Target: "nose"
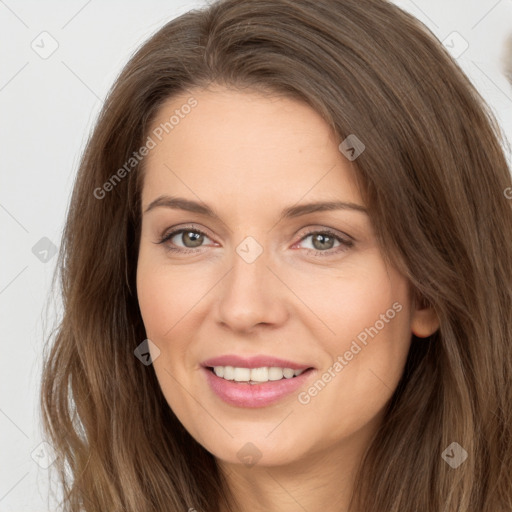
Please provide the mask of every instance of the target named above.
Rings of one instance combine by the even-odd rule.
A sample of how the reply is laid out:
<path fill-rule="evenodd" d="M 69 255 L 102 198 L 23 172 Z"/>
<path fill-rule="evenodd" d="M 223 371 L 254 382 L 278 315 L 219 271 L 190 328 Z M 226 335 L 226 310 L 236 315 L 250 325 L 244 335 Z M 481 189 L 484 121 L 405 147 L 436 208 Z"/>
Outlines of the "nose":
<path fill-rule="evenodd" d="M 217 321 L 224 327 L 238 333 L 252 333 L 258 326 L 265 325 L 269 328 L 277 328 L 285 323 L 289 315 L 286 287 L 279 279 L 271 268 L 267 252 L 264 250 L 254 261 L 248 260 L 235 251 L 232 257 L 232 267 L 220 284 L 220 293 L 217 303 Z"/>

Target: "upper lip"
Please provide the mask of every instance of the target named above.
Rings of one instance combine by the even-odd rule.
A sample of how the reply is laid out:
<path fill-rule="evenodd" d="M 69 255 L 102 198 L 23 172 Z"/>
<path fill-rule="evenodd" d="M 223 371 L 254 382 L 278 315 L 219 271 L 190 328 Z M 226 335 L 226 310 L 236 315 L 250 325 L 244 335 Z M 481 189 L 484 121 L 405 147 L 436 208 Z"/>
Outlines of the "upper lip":
<path fill-rule="evenodd" d="M 275 367 L 288 368 L 298 370 L 312 368 L 311 365 L 302 364 L 268 355 L 259 355 L 248 357 L 244 357 L 232 354 L 215 357 L 204 361 L 200 364 L 205 367 L 225 366 L 229 366 L 245 368 Z"/>

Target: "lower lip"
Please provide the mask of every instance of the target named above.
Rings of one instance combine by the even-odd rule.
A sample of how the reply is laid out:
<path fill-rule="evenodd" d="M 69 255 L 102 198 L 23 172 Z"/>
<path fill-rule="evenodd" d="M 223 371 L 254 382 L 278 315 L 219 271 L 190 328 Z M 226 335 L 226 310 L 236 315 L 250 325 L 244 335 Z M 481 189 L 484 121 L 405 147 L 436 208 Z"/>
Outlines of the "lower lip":
<path fill-rule="evenodd" d="M 207 368 L 203 368 L 209 385 L 213 392 L 228 404 L 240 407 L 252 408 L 263 407 L 277 402 L 284 397 L 298 390 L 314 372 L 314 368 L 306 370 L 298 376 L 289 379 L 285 378 L 278 381 L 270 381 L 253 385 L 246 382 L 239 382 L 226 380 L 215 375 L 215 373 Z"/>

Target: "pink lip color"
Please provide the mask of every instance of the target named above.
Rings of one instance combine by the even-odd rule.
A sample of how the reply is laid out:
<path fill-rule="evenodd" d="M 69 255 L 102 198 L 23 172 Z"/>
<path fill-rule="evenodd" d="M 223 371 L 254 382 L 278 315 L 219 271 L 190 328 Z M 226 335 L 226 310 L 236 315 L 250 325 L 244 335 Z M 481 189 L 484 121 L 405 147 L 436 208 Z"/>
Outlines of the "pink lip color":
<path fill-rule="evenodd" d="M 259 355 L 245 358 L 237 355 L 224 355 L 218 357 L 212 358 L 201 363 L 201 365 L 205 367 L 226 366 L 230 366 L 246 368 L 276 367 L 289 368 L 296 370 L 306 369 L 312 367 L 312 365 L 302 365 L 291 361 L 278 358 L 268 355 Z"/>
<path fill-rule="evenodd" d="M 238 382 L 226 380 L 217 376 L 209 368 L 202 368 L 210 387 L 214 393 L 227 403 L 233 406 L 251 408 L 264 407 L 278 401 L 282 398 L 292 393 L 302 386 L 315 370 L 313 369 L 306 370 L 299 376 L 287 379 L 283 378 L 282 380 L 256 384 L 250 384 L 246 382 Z"/>

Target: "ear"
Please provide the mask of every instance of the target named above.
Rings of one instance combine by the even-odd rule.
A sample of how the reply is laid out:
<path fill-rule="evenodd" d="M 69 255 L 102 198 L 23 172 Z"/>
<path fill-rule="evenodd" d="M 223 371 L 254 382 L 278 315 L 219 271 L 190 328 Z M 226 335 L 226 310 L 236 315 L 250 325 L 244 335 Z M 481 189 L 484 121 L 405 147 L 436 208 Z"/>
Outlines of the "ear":
<path fill-rule="evenodd" d="M 411 317 L 411 330 L 414 335 L 420 338 L 425 338 L 433 334 L 439 327 L 439 319 L 434 309 L 426 299 L 417 295 L 415 295 L 412 306 Z"/>

